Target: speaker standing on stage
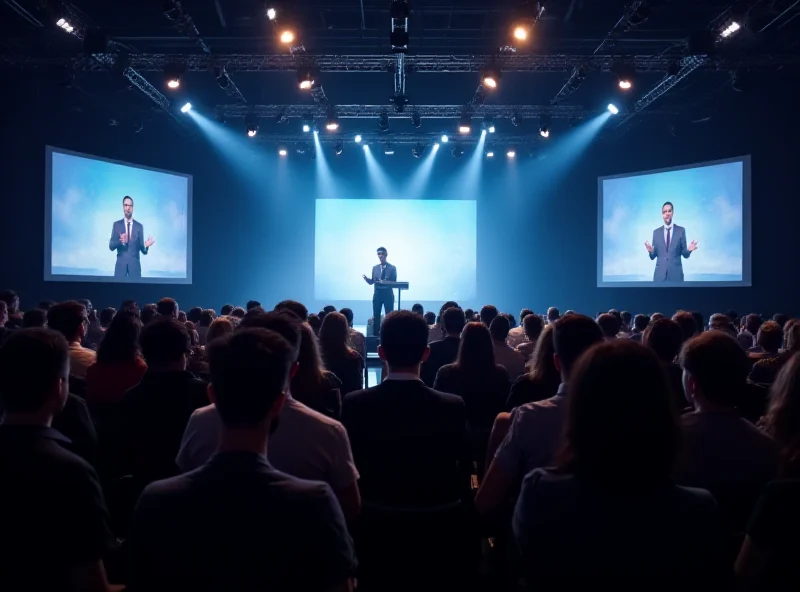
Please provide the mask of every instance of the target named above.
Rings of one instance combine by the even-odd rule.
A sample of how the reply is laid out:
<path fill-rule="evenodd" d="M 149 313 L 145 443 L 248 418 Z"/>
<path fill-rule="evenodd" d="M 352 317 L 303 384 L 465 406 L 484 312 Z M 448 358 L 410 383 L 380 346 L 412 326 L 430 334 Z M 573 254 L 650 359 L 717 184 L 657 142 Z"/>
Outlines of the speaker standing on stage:
<path fill-rule="evenodd" d="M 645 247 L 651 260 L 657 259 L 653 282 L 684 282 L 684 275 L 681 257 L 688 258 L 697 248 L 697 242 L 693 240 L 687 245 L 686 233 L 683 227 L 673 224 L 673 214 L 674 208 L 672 202 L 665 202 L 662 207 L 662 217 L 664 225 L 654 230 L 652 244 L 645 241 Z"/>
<path fill-rule="evenodd" d="M 380 325 L 381 309 L 385 308 L 386 315 L 394 309 L 394 293 L 392 287 L 382 283 L 385 282 L 397 282 L 397 267 L 386 262 L 387 254 L 387 250 L 383 247 L 378 247 L 377 252 L 380 263 L 372 268 L 372 277 L 363 276 L 364 280 L 370 285 L 374 285 L 373 306 L 373 336 L 380 336 Z"/>
<path fill-rule="evenodd" d="M 145 241 L 143 227 L 140 222 L 133 220 L 133 199 L 129 196 L 125 196 L 122 200 L 124 219 L 114 222 L 108 249 L 117 251 L 117 258 L 115 266 L 114 277 L 119 278 L 131 277 L 136 279 L 141 278 L 141 270 L 140 253 L 146 255 L 155 241 L 151 235 Z"/>

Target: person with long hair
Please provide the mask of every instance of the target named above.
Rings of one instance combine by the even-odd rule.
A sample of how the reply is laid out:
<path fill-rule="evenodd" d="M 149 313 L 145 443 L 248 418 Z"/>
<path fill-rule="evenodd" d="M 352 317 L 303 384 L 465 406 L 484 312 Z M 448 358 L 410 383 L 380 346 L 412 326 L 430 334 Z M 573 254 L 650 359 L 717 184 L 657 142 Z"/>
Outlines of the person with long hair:
<path fill-rule="evenodd" d="M 320 350 L 326 369 L 334 374 L 342 382 L 341 393 L 342 398 L 351 392 L 362 389 L 363 385 L 364 361 L 359 353 L 350 346 L 350 329 L 346 317 L 338 312 L 329 312 L 325 316 L 320 329 L 319 336 Z"/>
<path fill-rule="evenodd" d="M 303 322 L 300 326 L 300 343 L 298 357 L 298 369 L 291 382 L 290 388 L 292 396 L 297 400 L 318 412 L 333 418 L 338 419 L 341 415 L 341 393 L 342 383 L 333 373 L 326 370 L 321 357 L 319 350 L 317 337 L 309 324 Z"/>
<path fill-rule="evenodd" d="M 513 532 L 527 572 L 535 577 L 537 589 L 563 589 L 571 578 L 598 578 L 604 582 L 658 581 L 664 577 L 672 586 L 714 582 L 720 588 L 725 575 L 723 535 L 715 502 L 709 492 L 676 486 L 670 478 L 679 449 L 680 436 L 674 404 L 662 364 L 654 352 L 625 338 L 597 344 L 580 357 L 567 385 L 567 413 L 561 448 L 555 469 L 536 469 L 525 476 L 513 517 Z"/>
<path fill-rule="evenodd" d="M 797 501 L 800 497 L 800 353 L 795 353 L 783 366 L 771 388 L 771 399 L 767 414 L 763 422 L 765 431 L 775 440 L 780 452 L 779 478 L 767 485 L 750 519 L 746 536 L 737 560 L 735 570 L 743 589 L 760 590 L 786 590 L 795 589 L 800 578 L 800 565 L 797 561 L 797 555 L 800 550 L 800 514 Z"/>
<path fill-rule="evenodd" d="M 560 374 L 554 363 L 553 324 L 543 327 L 536 344 L 531 361 L 530 372 L 518 378 L 512 387 L 505 406 L 507 412 L 514 408 L 526 403 L 548 399 L 556 394 L 561 381 Z"/>
<path fill-rule="evenodd" d="M 756 361 L 752 368 L 750 375 L 750 380 L 758 384 L 767 385 L 773 384 L 777 376 L 781 369 L 796 353 L 800 352 L 800 324 L 794 319 L 786 322 L 783 335 L 784 348 L 776 357 L 767 357 Z"/>
<path fill-rule="evenodd" d="M 128 389 L 139 383 L 147 368 L 139 350 L 139 339 L 142 323 L 134 313 L 122 311 L 116 314 L 109 325 L 98 348 L 96 361 L 86 372 L 86 401 L 91 405 L 111 403 L 119 403 Z"/>

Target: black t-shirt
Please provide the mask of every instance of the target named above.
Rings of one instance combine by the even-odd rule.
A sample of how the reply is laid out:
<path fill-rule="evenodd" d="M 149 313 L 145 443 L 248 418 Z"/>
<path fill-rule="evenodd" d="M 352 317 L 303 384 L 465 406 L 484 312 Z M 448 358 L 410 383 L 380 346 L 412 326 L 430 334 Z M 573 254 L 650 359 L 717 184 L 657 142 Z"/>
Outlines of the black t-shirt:
<path fill-rule="evenodd" d="M 241 451 L 216 454 L 206 465 L 183 475 L 151 484 L 142 494 L 133 517 L 131 536 L 131 590 L 144 591 L 205 590 L 325 590 L 355 575 L 356 562 L 351 541 L 338 502 L 329 486 L 321 482 L 300 480 L 275 470 L 263 456 Z"/>
<path fill-rule="evenodd" d="M 777 590 L 789 589 L 796 590 L 800 579 L 800 564 L 797 560 L 800 549 L 800 479 L 774 481 L 766 486 L 751 517 L 747 530 L 749 536 L 758 548 L 769 553 L 769 560 L 763 580 L 764 589 Z"/>
<path fill-rule="evenodd" d="M 99 560 L 114 542 L 108 527 L 108 517 L 97 473 L 88 463 L 62 446 L 70 442 L 54 429 L 37 426 L 0 425 L 0 507 L 3 511 L 0 529 L 0 590 L 68 590 L 68 572 L 73 565 Z"/>

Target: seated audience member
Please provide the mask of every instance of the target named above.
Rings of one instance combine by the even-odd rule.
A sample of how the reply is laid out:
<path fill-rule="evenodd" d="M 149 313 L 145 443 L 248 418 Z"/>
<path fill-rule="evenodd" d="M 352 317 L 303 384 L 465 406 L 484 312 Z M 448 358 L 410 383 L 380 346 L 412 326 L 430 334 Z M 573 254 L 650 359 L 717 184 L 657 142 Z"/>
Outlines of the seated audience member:
<path fill-rule="evenodd" d="M 146 326 L 156 318 L 158 317 L 157 308 L 155 304 L 150 303 L 143 306 L 139 314 L 140 318 L 142 322 L 143 326 Z"/>
<path fill-rule="evenodd" d="M 523 355 L 527 363 L 532 357 L 540 336 L 544 328 L 544 322 L 538 315 L 532 313 L 525 315 L 522 325 L 523 331 L 526 339 L 516 346 L 515 351 Z"/>
<path fill-rule="evenodd" d="M 234 308 L 234 305 L 230 304 L 226 304 L 221 307 L 220 312 L 220 316 L 230 316 L 230 315 Z"/>
<path fill-rule="evenodd" d="M 200 317 L 196 326 L 196 330 L 198 334 L 200 345 L 206 345 L 207 338 L 207 334 L 211 325 L 215 319 L 214 311 L 210 309 L 201 310 Z"/>
<path fill-rule="evenodd" d="M 302 303 L 291 300 L 285 300 L 280 302 L 275 306 L 274 311 L 279 312 L 287 310 L 295 315 L 303 322 L 307 321 L 309 316 L 308 309 Z"/>
<path fill-rule="evenodd" d="M 234 332 L 235 327 L 230 319 L 226 317 L 220 317 L 214 319 L 211 323 L 206 334 L 206 344 L 210 343 L 214 340 L 227 334 Z"/>
<path fill-rule="evenodd" d="M 630 337 L 632 330 L 632 321 L 633 315 L 628 311 L 622 311 L 620 314 L 620 319 L 622 323 L 620 331 L 625 336 Z"/>
<path fill-rule="evenodd" d="M 755 383 L 769 385 L 773 383 L 781 369 L 795 353 L 800 352 L 800 323 L 785 322 L 784 341 L 784 349 L 777 356 L 764 358 L 755 362 L 750 373 L 750 380 Z"/>
<path fill-rule="evenodd" d="M 169 316 L 165 316 L 153 322 L 142 330 L 140 339 L 142 352 L 148 367 L 141 381 L 125 393 L 120 410 L 119 448 L 121 452 L 123 468 L 132 474 L 136 484 L 142 487 L 152 481 L 175 475 L 178 471 L 175 462 L 182 436 L 190 416 L 197 409 L 208 404 L 207 384 L 186 370 L 190 349 L 190 337 L 184 324 Z"/>
<path fill-rule="evenodd" d="M 110 324 L 117 312 L 113 307 L 108 307 L 103 309 L 100 313 L 99 318 L 100 326 L 103 331 L 107 330 Z M 128 312 L 131 314 L 137 315 L 138 313 L 129 309 L 121 309 L 120 312 Z"/>
<path fill-rule="evenodd" d="M 684 311 L 679 311 L 673 315 L 672 320 L 677 324 L 681 331 L 682 337 L 682 342 L 684 343 L 693 337 L 698 333 L 695 319 L 691 312 Z"/>
<path fill-rule="evenodd" d="M 177 318 L 180 322 L 185 323 L 188 321 L 186 312 L 182 310 L 179 310 Z"/>
<path fill-rule="evenodd" d="M 726 315 L 719 313 L 713 313 L 709 319 L 709 330 L 723 331 L 736 338 L 738 334 L 734 326 Z"/>
<path fill-rule="evenodd" d="M 33 328 L 14 332 L 0 348 L 0 400 L 4 409 L 0 426 L 0 472 L 2 479 L 0 502 L 5 509 L 0 536 L 0 590 L 56 590 L 105 591 L 109 589 L 102 558 L 114 542 L 108 527 L 108 517 L 98 476 L 90 465 L 67 449 L 68 439 L 51 427 L 54 417 L 61 412 L 68 398 L 69 348 L 64 336 L 52 330 Z"/>
<path fill-rule="evenodd" d="M 795 590 L 800 579 L 800 564 L 797 560 L 800 544 L 800 510 L 797 502 L 800 497 L 800 354 L 795 354 L 783 367 L 771 389 L 771 401 L 764 423 L 765 430 L 774 440 L 780 452 L 779 478 L 765 487 L 748 524 L 746 536 L 736 564 L 736 575 L 745 590 Z"/>
<path fill-rule="evenodd" d="M 528 308 L 523 308 L 519 313 L 519 327 L 513 327 L 508 333 L 508 339 L 506 339 L 506 344 L 511 348 L 515 350 L 517 346 L 525 341 L 525 330 L 523 324 L 526 316 L 534 312 Z"/>
<path fill-rule="evenodd" d="M 468 308 L 468 309 L 464 310 L 465 318 L 466 323 L 473 322 L 475 314 L 474 310 Z"/>
<path fill-rule="evenodd" d="M 633 327 L 630 339 L 637 342 L 641 343 L 644 331 L 648 326 L 650 321 L 648 316 L 643 314 L 636 314 L 633 320 Z"/>
<path fill-rule="evenodd" d="M 486 305 L 481 308 L 480 313 L 480 322 L 486 325 L 487 329 L 491 326 L 491 322 L 499 315 L 499 311 L 495 306 L 491 305 Z"/>
<path fill-rule="evenodd" d="M 312 313 L 308 317 L 308 323 L 311 328 L 316 336 L 318 336 L 322 324 L 321 320 L 317 314 Z"/>
<path fill-rule="evenodd" d="M 86 371 L 86 399 L 90 406 L 115 405 L 121 402 L 126 391 L 140 382 L 146 371 L 147 367 L 140 354 L 139 342 L 141 323 L 137 317 L 130 313 L 118 313 L 112 321 L 97 351 L 96 362 Z"/>
<path fill-rule="evenodd" d="M 325 369 L 319 349 L 317 338 L 308 324 L 300 324 L 300 346 L 298 362 L 299 366 L 292 379 L 291 388 L 293 398 L 319 413 L 335 419 L 341 418 L 342 398 L 341 393 L 342 383 L 333 373 Z"/>
<path fill-rule="evenodd" d="M 700 333 L 704 332 L 705 323 L 704 322 L 704 317 L 702 313 L 697 311 L 690 312 L 694 318 L 696 326 L 696 334 L 700 334 Z"/>
<path fill-rule="evenodd" d="M 186 321 L 191 322 L 197 326 L 201 318 L 203 310 L 202 307 L 196 306 L 190 309 L 186 315 Z"/>
<path fill-rule="evenodd" d="M 737 336 L 737 339 L 743 349 L 747 351 L 754 347 L 756 345 L 755 338 L 761 325 L 763 323 L 761 315 L 757 314 L 748 314 L 744 319 L 744 323 L 742 329 Z"/>
<path fill-rule="evenodd" d="M 366 364 L 366 339 L 364 334 L 358 331 L 353 328 L 354 314 L 351 308 L 343 308 L 339 311 L 347 320 L 349 331 L 349 343 L 360 355 Z"/>
<path fill-rule="evenodd" d="M 683 373 L 680 367 L 675 361 L 681 349 L 682 341 L 682 332 L 677 323 L 669 319 L 663 318 L 649 324 L 643 335 L 642 344 L 654 351 L 663 364 L 675 398 L 676 411 L 681 412 L 687 407 L 687 400 L 684 392 Z"/>
<path fill-rule="evenodd" d="M 428 324 L 430 326 L 434 326 L 436 323 L 436 314 L 431 311 L 427 311 L 423 316 Z"/>
<path fill-rule="evenodd" d="M 70 352 L 70 369 L 71 375 L 81 379 L 85 378 L 87 370 L 96 360 L 96 352 L 81 345 L 88 327 L 88 315 L 85 307 L 77 301 L 67 301 L 55 305 L 48 310 L 48 327 L 61 333 L 68 340 Z"/>
<path fill-rule="evenodd" d="M 296 399 L 287 388 L 286 401 L 277 418 L 267 454 L 269 461 L 276 469 L 299 478 L 327 482 L 335 493 L 348 520 L 354 519 L 360 511 L 360 499 L 357 481 L 359 476 L 354 463 L 347 434 L 341 423 L 313 410 Z M 181 471 L 189 471 L 204 465 L 217 450 L 223 427 L 218 410 L 211 404 L 194 412 L 185 430 L 176 462 Z M 314 344 L 316 340 L 308 326 L 303 324 L 293 315 L 271 313 L 263 315 L 249 326 L 244 326 L 241 330 L 257 328 L 270 330 L 282 336 L 291 345 L 293 366 L 289 378 L 293 386 L 309 354 L 303 355 L 303 342 Z"/>
<path fill-rule="evenodd" d="M 349 394 L 344 398 L 342 420 L 349 434 L 356 465 L 361 476 L 360 485 L 363 498 L 370 502 L 385 505 L 414 506 L 432 506 L 464 499 L 468 491 L 471 465 L 468 444 L 464 401 L 459 397 L 429 389 L 419 378 L 420 366 L 427 358 L 429 351 L 427 344 L 428 327 L 423 318 L 409 311 L 397 311 L 389 313 L 381 326 L 379 356 L 387 363 L 389 371 L 385 381 L 378 386 Z"/>
<path fill-rule="evenodd" d="M 723 537 L 714 498 L 706 491 L 676 486 L 670 479 L 680 439 L 670 393 L 665 380 L 663 366 L 653 352 L 629 340 L 616 340 L 595 346 L 577 363 L 570 377 L 564 441 L 555 469 L 538 469 L 526 474 L 514 513 L 513 531 L 526 573 L 536 582 L 536 590 L 575 589 L 590 578 L 632 590 L 632 582 L 670 583 L 669 588 L 695 587 L 703 583 L 722 590 L 728 568 L 723 559 Z M 616 404 L 608 404 L 611 395 Z"/>
<path fill-rule="evenodd" d="M 262 308 L 262 306 L 260 302 L 256 300 L 249 300 L 246 304 L 246 310 L 249 311 L 255 308 Z"/>
<path fill-rule="evenodd" d="M 350 346 L 350 340 L 349 325 L 345 316 L 338 312 L 330 312 L 326 316 L 320 328 L 319 339 L 320 351 L 326 369 L 334 374 L 342 383 L 340 391 L 341 397 L 352 391 L 363 389 L 364 360 L 358 352 Z"/>
<path fill-rule="evenodd" d="M 6 328 L 5 326 L 8 320 L 8 312 L 7 305 L 4 301 L 0 300 L 0 343 L 2 343 L 6 337 L 11 334 L 11 329 Z"/>
<path fill-rule="evenodd" d="M 481 515 L 488 518 L 501 517 L 508 509 L 517 493 L 517 489 L 524 475 L 537 468 L 548 466 L 554 462 L 559 445 L 566 413 L 566 388 L 570 372 L 580 356 L 593 345 L 603 340 L 603 336 L 597 324 L 591 318 L 581 315 L 566 315 L 555 323 L 553 331 L 554 352 L 554 362 L 562 377 L 556 395 L 546 400 L 523 404 L 512 411 L 508 433 L 498 448 L 475 499 L 476 508 Z"/>
<path fill-rule="evenodd" d="M 621 320 L 613 314 L 609 313 L 603 313 L 597 318 L 597 322 L 606 340 L 615 339 L 617 338 L 621 328 Z"/>
<path fill-rule="evenodd" d="M 245 317 L 246 313 L 245 309 L 241 307 L 236 307 L 230 312 L 230 316 L 234 317 L 240 322 Z"/>
<path fill-rule="evenodd" d="M 506 411 L 510 411 L 523 404 L 548 399 L 556 395 L 561 379 L 560 374 L 554 363 L 553 325 L 547 325 L 542 329 L 533 354 L 530 372 L 522 375 L 514 382 L 505 405 Z"/>
<path fill-rule="evenodd" d="M 172 317 L 177 319 L 180 311 L 178 304 L 174 299 L 165 297 L 159 300 L 156 306 L 158 314 L 162 316 Z"/>
<path fill-rule="evenodd" d="M 445 338 L 429 344 L 430 354 L 428 358 L 423 364 L 421 370 L 421 378 L 427 386 L 433 387 L 438 372 L 441 367 L 456 361 L 461 340 L 461 333 L 466 323 L 463 311 L 458 308 L 448 308 L 442 315 L 442 322 L 445 334 Z"/>
<path fill-rule="evenodd" d="M 417 303 L 412 306 L 411 311 L 423 317 L 425 313 L 424 308 L 422 304 Z"/>
<path fill-rule="evenodd" d="M 326 314 L 333 312 L 337 312 L 337 310 L 335 306 L 331 305 L 327 305 L 323 307 L 323 311 Z"/>
<path fill-rule="evenodd" d="M 56 304 L 56 302 L 52 300 L 46 299 L 42 300 L 38 303 L 37 308 L 43 310 L 47 311 L 51 307 Z"/>
<path fill-rule="evenodd" d="M 428 344 L 444 339 L 445 335 L 445 330 L 443 324 L 443 315 L 444 311 L 450 308 L 459 308 L 458 304 L 452 300 L 444 303 L 440 309 L 438 318 L 435 318 L 434 323 L 429 323 L 429 329 Z"/>
<path fill-rule="evenodd" d="M 7 319 L 5 324 L 5 328 L 12 329 L 22 328 L 23 313 L 19 310 L 20 302 L 18 294 L 12 290 L 5 290 L 0 293 L 0 301 L 4 302 L 7 313 Z"/>
<path fill-rule="evenodd" d="M 511 348 L 506 343 L 510 325 L 508 320 L 505 316 L 501 315 L 493 320 L 489 326 L 493 345 L 495 362 L 506 369 L 512 382 L 525 373 L 525 357 Z"/>
<path fill-rule="evenodd" d="M 133 300 L 128 299 L 123 301 L 120 305 L 119 312 L 130 312 L 138 316 L 140 312 L 137 302 Z"/>
<path fill-rule="evenodd" d="M 39 308 L 26 311 L 23 315 L 22 328 L 41 328 L 47 326 L 47 311 Z"/>
<path fill-rule="evenodd" d="M 651 314 L 649 320 L 650 323 L 653 323 L 658 320 L 666 318 L 664 314 L 659 312 L 658 312 Z"/>
<path fill-rule="evenodd" d="M 268 459 L 270 435 L 282 408 L 296 351 L 279 334 L 263 329 L 243 329 L 216 341 L 208 347 L 212 381 L 209 391 L 222 424 L 218 451 L 205 465 L 187 474 L 151 484 L 142 494 L 133 517 L 131 536 L 131 589 L 153 591 L 200 590 L 351 590 L 356 564 L 351 540 L 338 504 L 328 484 L 297 479 L 273 468 Z"/>
<path fill-rule="evenodd" d="M 509 392 L 510 382 L 508 373 L 504 367 L 495 363 L 493 343 L 489 331 L 480 323 L 470 323 L 464 329 L 456 362 L 442 366 L 438 373 L 434 382 L 434 390 L 458 395 L 463 401 L 466 407 L 466 415 L 472 443 L 473 457 L 478 461 L 482 471 L 488 439 L 493 422 L 498 413 L 502 411 Z"/>
<path fill-rule="evenodd" d="M 778 357 L 783 340 L 783 332 L 779 325 L 773 321 L 766 321 L 760 327 L 757 333 L 756 340 L 756 345 L 748 351 L 751 359 L 755 361 Z"/>
<path fill-rule="evenodd" d="M 719 503 L 726 526 L 737 532 L 743 529 L 760 491 L 766 483 L 776 476 L 778 461 L 778 450 L 772 439 L 740 416 L 734 408 L 745 391 L 749 366 L 746 354 L 737 341 L 722 332 L 708 332 L 689 341 L 684 347 L 680 357 L 687 395 L 695 410 L 680 417 L 679 423 L 682 432 L 683 448 L 675 479 L 680 484 L 705 489 L 711 492 Z"/>
<path fill-rule="evenodd" d="M 199 347 L 199 336 L 196 330 L 194 323 L 187 321 L 180 321 L 180 317 L 178 322 L 183 322 L 186 327 L 190 337 L 190 345 L 192 348 Z"/>
<path fill-rule="evenodd" d="M 789 315 L 782 313 L 775 313 L 771 319 L 780 325 L 784 330 L 786 324 L 790 319 Z"/>
<path fill-rule="evenodd" d="M 560 317 L 560 313 L 558 308 L 554 307 L 550 307 L 547 311 L 547 324 L 554 324 L 558 321 Z M 567 311 L 565 316 L 570 314 L 573 311 Z"/>

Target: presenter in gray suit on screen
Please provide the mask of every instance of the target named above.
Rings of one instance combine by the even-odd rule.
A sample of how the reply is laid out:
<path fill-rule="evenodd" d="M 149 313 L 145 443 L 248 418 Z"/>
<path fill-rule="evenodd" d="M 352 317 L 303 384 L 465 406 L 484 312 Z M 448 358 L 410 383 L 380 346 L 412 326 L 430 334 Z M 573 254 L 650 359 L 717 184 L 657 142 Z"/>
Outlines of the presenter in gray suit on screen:
<path fill-rule="evenodd" d="M 374 285 L 373 306 L 373 336 L 380 336 L 380 320 L 382 308 L 385 308 L 386 314 L 394 310 L 394 293 L 392 287 L 384 284 L 384 282 L 397 282 L 397 268 L 386 261 L 387 255 L 387 250 L 383 247 L 377 248 L 377 255 L 379 259 L 379 264 L 373 267 L 371 278 L 364 275 L 363 278 L 369 285 Z"/>
<path fill-rule="evenodd" d="M 684 275 L 681 257 L 687 258 L 698 248 L 696 240 L 687 245 L 686 233 L 684 228 L 672 223 L 674 206 L 671 202 L 666 202 L 662 207 L 662 216 L 664 225 L 654 230 L 652 244 L 645 241 L 645 247 L 651 260 L 657 260 L 653 278 L 653 282 L 684 282 Z"/>
<path fill-rule="evenodd" d="M 117 256 L 114 273 L 114 278 L 126 278 L 137 279 L 141 278 L 141 270 L 140 253 L 146 255 L 155 241 L 152 236 L 144 239 L 143 225 L 133 219 L 133 199 L 129 196 L 125 196 L 122 201 L 124 218 L 113 223 L 111 236 L 108 249 L 117 251 Z"/>

